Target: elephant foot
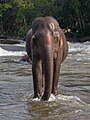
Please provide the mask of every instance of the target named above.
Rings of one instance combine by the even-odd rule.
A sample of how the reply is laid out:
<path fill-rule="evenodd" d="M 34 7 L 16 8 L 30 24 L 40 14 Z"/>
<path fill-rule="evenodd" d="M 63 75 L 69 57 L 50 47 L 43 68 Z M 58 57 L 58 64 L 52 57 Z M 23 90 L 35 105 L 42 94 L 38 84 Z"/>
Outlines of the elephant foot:
<path fill-rule="evenodd" d="M 41 101 L 48 101 L 48 100 L 50 96 L 51 95 L 43 94 L 42 99 L 41 97 Z"/>
<path fill-rule="evenodd" d="M 34 94 L 34 98 L 41 98 L 41 94 L 37 93 L 38 94 Z"/>
<path fill-rule="evenodd" d="M 55 90 L 51 93 L 55 96 L 58 95 L 58 90 Z"/>

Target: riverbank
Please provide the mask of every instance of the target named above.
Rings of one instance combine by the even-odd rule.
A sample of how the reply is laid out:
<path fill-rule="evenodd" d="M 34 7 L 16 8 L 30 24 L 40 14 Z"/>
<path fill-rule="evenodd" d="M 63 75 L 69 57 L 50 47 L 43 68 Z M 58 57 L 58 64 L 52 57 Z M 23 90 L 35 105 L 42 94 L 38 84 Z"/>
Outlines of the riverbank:
<path fill-rule="evenodd" d="M 90 36 L 88 35 L 89 36 L 85 36 L 77 37 L 75 33 L 71 32 L 66 32 L 65 35 L 67 39 L 67 41 L 74 43 L 81 43 L 89 41 L 90 43 Z"/>
<path fill-rule="evenodd" d="M 90 36 L 88 36 L 76 37 L 76 35 L 75 34 L 71 32 L 66 32 L 68 33 L 65 33 L 67 41 L 74 43 L 81 43 L 89 41 L 90 43 Z M 25 38 L 17 38 L 4 36 L 0 36 L 0 44 L 19 44 L 23 42 L 24 40 L 25 42 Z"/>
<path fill-rule="evenodd" d="M 16 37 L 13 37 L 5 35 L 0 35 L 0 44 L 18 44 L 23 43 L 21 42 L 25 39 L 22 38 L 17 37 L 19 38 Z"/>
<path fill-rule="evenodd" d="M 81 37 L 79 38 L 75 37 L 71 38 L 67 38 L 67 41 L 74 43 L 81 43 L 89 41 L 90 43 L 90 36 L 85 36 L 87 37 Z"/>

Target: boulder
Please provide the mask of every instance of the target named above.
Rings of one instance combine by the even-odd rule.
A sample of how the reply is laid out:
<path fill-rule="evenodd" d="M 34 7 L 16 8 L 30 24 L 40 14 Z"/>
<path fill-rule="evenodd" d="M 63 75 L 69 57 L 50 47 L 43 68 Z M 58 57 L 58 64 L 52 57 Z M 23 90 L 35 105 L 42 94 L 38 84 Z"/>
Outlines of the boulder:
<path fill-rule="evenodd" d="M 88 37 L 83 37 L 79 38 L 79 42 L 81 42 L 81 43 L 89 41 L 90 43 L 90 36 L 86 36 Z"/>
<path fill-rule="evenodd" d="M 7 39 L 8 37 L 8 36 L 1 34 L 0 37 L 0 39 Z"/>
<path fill-rule="evenodd" d="M 32 63 L 28 55 L 26 54 L 20 58 L 20 61 L 28 62 Z"/>
<path fill-rule="evenodd" d="M 0 39 L 0 44 L 20 44 L 20 41 L 16 39 Z"/>
<path fill-rule="evenodd" d="M 87 36 L 77 37 L 75 33 L 71 32 L 66 32 L 68 33 L 65 33 L 67 40 L 68 41 L 74 43 L 78 42 L 81 43 L 85 42 L 90 41 L 90 36 Z"/>

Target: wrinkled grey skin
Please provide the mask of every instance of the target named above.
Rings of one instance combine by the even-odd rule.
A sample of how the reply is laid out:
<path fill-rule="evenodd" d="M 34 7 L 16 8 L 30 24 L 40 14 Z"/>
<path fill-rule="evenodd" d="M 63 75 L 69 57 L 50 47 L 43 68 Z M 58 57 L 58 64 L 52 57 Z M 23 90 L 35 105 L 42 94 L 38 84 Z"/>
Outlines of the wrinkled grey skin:
<path fill-rule="evenodd" d="M 63 32 L 60 28 L 58 22 L 52 17 L 40 17 L 36 19 L 35 19 L 33 23 L 32 24 L 32 29 L 27 33 L 26 40 L 26 50 L 29 57 L 32 62 L 32 70 L 33 76 L 34 94 L 34 98 L 39 97 L 41 97 L 42 100 L 48 100 L 52 92 L 55 95 L 59 94 L 58 93 L 57 87 L 58 85 L 59 76 L 61 64 L 65 59 L 67 55 L 68 51 L 68 45 L 65 37 Z M 44 75 L 44 79 L 45 85 L 44 89 L 44 93 L 42 96 L 42 91 L 43 77 L 43 73 Z"/>

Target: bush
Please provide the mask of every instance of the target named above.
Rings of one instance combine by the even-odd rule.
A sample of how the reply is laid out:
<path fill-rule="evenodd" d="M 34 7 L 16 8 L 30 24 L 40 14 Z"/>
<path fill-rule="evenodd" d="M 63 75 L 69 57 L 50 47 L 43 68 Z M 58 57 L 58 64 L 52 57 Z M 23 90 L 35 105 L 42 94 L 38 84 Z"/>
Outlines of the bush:
<path fill-rule="evenodd" d="M 20 27 L 19 31 L 18 32 L 18 36 L 21 37 L 25 37 L 27 33 L 30 28 L 29 24 L 28 26 L 24 26 Z"/>

